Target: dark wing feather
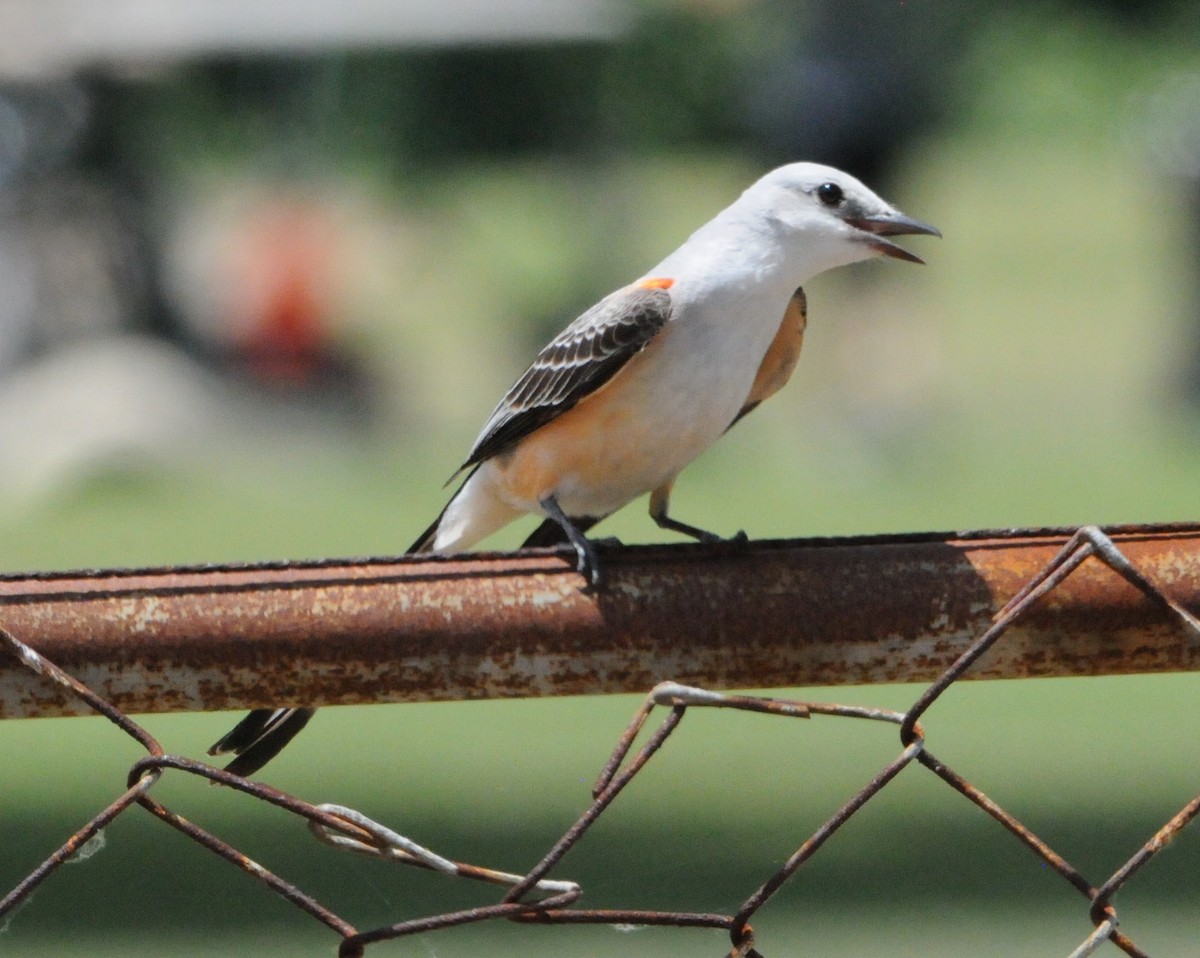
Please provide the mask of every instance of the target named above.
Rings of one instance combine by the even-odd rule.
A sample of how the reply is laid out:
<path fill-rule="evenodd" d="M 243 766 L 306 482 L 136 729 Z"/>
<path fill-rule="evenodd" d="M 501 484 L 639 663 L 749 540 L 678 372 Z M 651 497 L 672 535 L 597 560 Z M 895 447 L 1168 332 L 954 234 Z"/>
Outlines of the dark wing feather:
<path fill-rule="evenodd" d="M 635 355 L 649 343 L 670 318 L 671 302 L 668 291 L 658 288 L 632 287 L 615 292 L 580 316 L 543 349 L 494 410 L 462 468 L 466 468 L 493 457 L 568 410 L 609 381 Z"/>

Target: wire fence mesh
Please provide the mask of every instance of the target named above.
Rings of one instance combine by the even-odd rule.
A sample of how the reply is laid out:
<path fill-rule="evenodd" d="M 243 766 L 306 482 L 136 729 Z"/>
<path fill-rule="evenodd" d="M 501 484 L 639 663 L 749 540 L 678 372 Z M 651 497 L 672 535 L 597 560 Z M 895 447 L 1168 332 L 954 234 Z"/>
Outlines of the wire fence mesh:
<path fill-rule="evenodd" d="M 757 956 L 771 944 L 757 941 L 751 923 L 761 908 L 857 814 L 907 767 L 923 768 L 981 810 L 1034 855 L 1033 865 L 1050 869 L 1078 893 L 1093 929 L 1068 958 L 1090 955 L 1107 942 L 1131 957 L 1148 954 L 1120 927 L 1115 896 L 1200 813 L 1200 794 L 1184 805 L 1108 876 L 1087 876 L 1022 821 L 929 751 L 921 720 L 940 695 L 975 669 L 981 657 L 1013 635 L 1013 629 L 1091 559 L 1108 567 L 1156 605 L 1164 619 L 1172 620 L 1190 647 L 1200 642 L 1200 621 L 1131 562 L 1108 534 L 1095 527 L 1083 527 L 1070 536 L 1059 552 L 997 611 L 990 622 L 905 711 L 718 692 L 672 681 L 661 682 L 651 691 L 621 736 L 593 787 L 591 801 L 531 870 L 519 873 L 451 860 L 349 807 L 310 802 L 195 760 L 166 753 L 158 741 L 120 709 L 34 649 L 36 635 L 28 643 L 0 627 L 0 642 L 24 667 L 45 678 L 76 703 L 108 719 L 147 753 L 130 767 L 124 790 L 26 875 L 0 901 L 0 924 L 65 863 L 86 853 L 107 825 L 136 805 L 249 876 L 340 936 L 339 956 L 359 956 L 376 943 L 473 923 L 507 920 L 532 925 L 590 924 L 716 928 L 729 934 L 731 958 Z M 585 908 L 578 904 L 584 889 L 576 882 L 552 876 L 563 857 L 590 836 L 596 823 L 670 740 L 690 709 L 748 710 L 781 719 L 830 718 L 889 723 L 897 727 L 900 745 L 894 756 L 840 806 L 728 914 L 680 910 Z M 219 837 L 158 801 L 152 792 L 167 773 L 197 776 L 305 819 L 314 838 L 336 848 L 503 889 L 493 904 L 426 915 L 364 930 Z M 666 713 L 653 727 L 650 719 L 659 708 Z"/>

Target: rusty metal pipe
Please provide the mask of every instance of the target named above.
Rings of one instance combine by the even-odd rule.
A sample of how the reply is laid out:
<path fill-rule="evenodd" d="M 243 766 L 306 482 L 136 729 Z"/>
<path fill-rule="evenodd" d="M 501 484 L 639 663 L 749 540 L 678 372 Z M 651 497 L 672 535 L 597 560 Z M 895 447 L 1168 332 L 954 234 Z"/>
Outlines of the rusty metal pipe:
<path fill-rule="evenodd" d="M 993 614 L 1055 555 L 1071 529 L 720 544 L 604 549 L 607 585 L 591 593 L 572 569 L 573 554 L 546 550 L 472 556 L 0 576 L 0 624 L 127 713 L 230 709 L 275 704 L 333 704 L 646 691 L 665 678 L 716 689 L 927 681 L 941 673 L 988 624 Z M 970 678 L 999 678 L 1193 670 L 1200 660 L 1197 642 L 1162 607 L 1091 557 L 973 667 Z M 1191 611 L 1200 611 L 1200 524 L 1109 528 L 1118 547 L 1154 584 Z M 80 714 L 81 704 L 15 661 L 0 661 L 0 718 Z"/>

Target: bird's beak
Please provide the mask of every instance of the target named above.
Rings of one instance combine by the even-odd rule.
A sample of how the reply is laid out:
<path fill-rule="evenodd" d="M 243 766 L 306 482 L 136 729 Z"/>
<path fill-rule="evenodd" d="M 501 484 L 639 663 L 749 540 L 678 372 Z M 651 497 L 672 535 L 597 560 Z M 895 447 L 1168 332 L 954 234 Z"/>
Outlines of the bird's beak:
<path fill-rule="evenodd" d="M 893 210 L 885 213 L 845 218 L 848 224 L 870 235 L 863 239 L 872 249 L 881 254 L 914 263 L 923 264 L 924 260 L 883 237 L 890 236 L 921 234 L 941 237 L 940 231 L 931 225 Z"/>

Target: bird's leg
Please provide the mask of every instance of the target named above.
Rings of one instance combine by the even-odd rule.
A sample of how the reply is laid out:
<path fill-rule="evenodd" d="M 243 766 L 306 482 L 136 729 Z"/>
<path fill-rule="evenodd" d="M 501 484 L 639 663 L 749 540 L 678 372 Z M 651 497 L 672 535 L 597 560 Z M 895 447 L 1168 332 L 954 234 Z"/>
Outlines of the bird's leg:
<path fill-rule="evenodd" d="M 704 543 L 717 543 L 727 541 L 743 544 L 749 540 L 744 530 L 739 530 L 734 536 L 727 540 L 718 535 L 672 518 L 668 515 L 669 498 L 673 483 L 668 483 L 651 492 L 649 507 L 649 513 L 654 522 L 661 528 L 677 532 L 686 535 Z"/>
<path fill-rule="evenodd" d="M 597 554 L 594 545 L 561 509 L 555 496 L 550 495 L 540 500 L 540 505 L 550 519 L 554 520 L 561 528 L 576 551 L 578 558 L 577 570 L 586 577 L 593 588 L 600 588 L 603 578 Z"/>

